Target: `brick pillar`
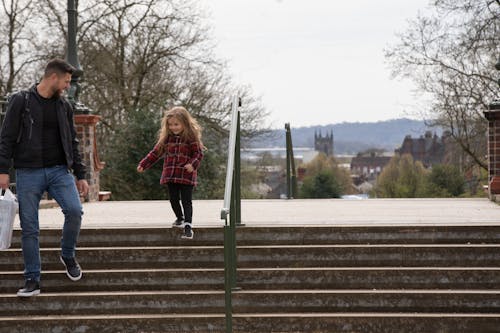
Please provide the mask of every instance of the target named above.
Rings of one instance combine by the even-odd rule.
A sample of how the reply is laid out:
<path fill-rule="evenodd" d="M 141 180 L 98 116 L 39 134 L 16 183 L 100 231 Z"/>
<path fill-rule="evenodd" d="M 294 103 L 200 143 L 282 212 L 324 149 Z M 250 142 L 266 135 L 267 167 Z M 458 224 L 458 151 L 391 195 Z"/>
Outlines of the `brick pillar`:
<path fill-rule="evenodd" d="M 489 190 L 490 199 L 495 201 L 500 199 L 500 105 L 491 104 L 489 110 L 484 112 L 485 116 L 489 122 L 488 129 L 488 148 Z"/>
<path fill-rule="evenodd" d="M 80 142 L 79 149 L 80 147 L 80 153 L 83 161 L 87 167 L 87 172 L 86 179 L 90 187 L 89 194 L 85 199 L 85 201 L 99 201 L 99 189 L 100 191 L 99 174 L 104 167 L 105 163 L 100 161 L 98 155 L 95 131 L 96 125 L 99 121 L 101 117 L 96 115 L 84 114 L 76 114 L 74 117 L 77 136 Z"/>

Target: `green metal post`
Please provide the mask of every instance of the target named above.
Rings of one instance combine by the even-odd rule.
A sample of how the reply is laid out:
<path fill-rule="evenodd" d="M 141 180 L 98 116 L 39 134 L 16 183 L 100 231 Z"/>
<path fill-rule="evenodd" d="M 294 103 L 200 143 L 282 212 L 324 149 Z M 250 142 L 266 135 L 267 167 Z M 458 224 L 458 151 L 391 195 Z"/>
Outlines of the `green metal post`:
<path fill-rule="evenodd" d="M 286 135 L 286 179 L 287 199 L 291 199 L 292 195 L 291 184 L 291 159 L 289 147 L 289 123 L 285 123 Z"/>
<path fill-rule="evenodd" d="M 224 248 L 225 304 L 226 333 L 232 333 L 232 291 L 237 289 L 236 285 L 237 279 L 236 225 L 241 222 L 240 166 L 240 114 L 238 108 L 241 104 L 237 97 L 238 96 L 234 96 L 229 144 L 228 161 L 224 197 L 224 206 L 221 212 L 221 218 L 225 220 L 224 231 Z"/>
<path fill-rule="evenodd" d="M 297 198 L 298 196 L 297 182 L 295 165 L 292 140 L 290 124 L 286 122 L 285 126 L 286 132 L 286 150 L 287 156 L 286 154 L 287 159 L 286 163 L 287 163 L 286 167 L 287 175 L 286 174 L 287 182 L 287 195 L 288 199 Z"/>
<path fill-rule="evenodd" d="M 231 227 L 227 225 L 227 217 L 226 219 L 226 224 L 224 227 L 224 254 L 225 268 L 224 272 L 225 280 L 225 321 L 226 333 L 232 333 L 232 296 L 231 275 L 232 273 L 230 268 L 231 264 L 230 263 L 232 259 L 231 250 L 231 246 L 226 246 L 230 241 L 232 232 L 231 231 Z"/>
<path fill-rule="evenodd" d="M 236 229 L 237 226 L 241 226 L 241 180 L 240 145 L 240 140 L 241 136 L 240 129 L 240 112 L 238 109 L 237 114 L 236 137 L 235 143 L 234 164 L 232 192 L 231 194 L 232 198 L 231 202 L 232 204 L 232 208 L 230 208 L 231 224 L 232 265 L 231 284 L 233 290 L 237 289 L 237 252 Z"/>
<path fill-rule="evenodd" d="M 289 140 L 290 161 L 291 171 L 291 186 L 292 198 L 296 198 L 298 197 L 297 180 L 295 164 L 294 156 L 292 139 L 291 135 L 291 131 L 290 126 L 288 130 Z"/>
<path fill-rule="evenodd" d="M 240 132 L 240 112 L 238 109 L 237 114 L 237 127 L 236 134 L 235 157 L 235 167 L 234 174 L 235 180 L 234 184 L 235 194 L 235 205 L 236 223 L 237 227 L 242 225 L 241 220 L 241 180 L 240 182 L 241 174 L 240 146 L 241 133 Z"/>
<path fill-rule="evenodd" d="M 231 250 L 230 255 L 231 255 L 230 262 L 230 285 L 232 289 L 236 289 L 237 271 L 237 253 L 236 244 L 236 214 L 235 207 L 237 204 L 235 199 L 234 201 L 236 189 L 234 185 L 236 176 L 233 173 L 233 184 L 231 196 L 232 196 L 230 212 L 230 236 L 228 244 Z"/>

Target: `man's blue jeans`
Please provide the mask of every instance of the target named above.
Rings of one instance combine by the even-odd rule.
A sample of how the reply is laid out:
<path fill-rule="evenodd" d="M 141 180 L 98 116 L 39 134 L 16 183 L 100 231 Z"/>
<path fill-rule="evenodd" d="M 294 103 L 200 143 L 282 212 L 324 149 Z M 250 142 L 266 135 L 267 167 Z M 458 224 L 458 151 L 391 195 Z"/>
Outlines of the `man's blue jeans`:
<path fill-rule="evenodd" d="M 64 216 L 64 223 L 61 242 L 62 254 L 63 257 L 74 257 L 76 244 L 80 230 L 83 211 L 75 181 L 73 176 L 65 165 L 43 168 L 21 168 L 16 170 L 16 192 L 19 204 L 19 213 L 22 231 L 22 249 L 25 267 L 24 275 L 26 279 L 34 279 L 40 282 L 41 264 L 39 245 L 39 217 L 38 211 L 42 195 L 46 191 L 53 197 L 62 209 Z"/>

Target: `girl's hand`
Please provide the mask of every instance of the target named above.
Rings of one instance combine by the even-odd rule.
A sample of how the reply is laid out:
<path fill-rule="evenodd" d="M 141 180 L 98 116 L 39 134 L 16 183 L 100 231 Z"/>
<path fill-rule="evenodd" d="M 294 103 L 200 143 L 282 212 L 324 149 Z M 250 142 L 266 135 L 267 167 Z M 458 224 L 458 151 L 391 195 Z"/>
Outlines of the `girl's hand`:
<path fill-rule="evenodd" d="M 143 173 L 144 172 L 144 168 L 140 166 L 139 167 L 138 165 L 137 170 L 139 173 Z"/>
<path fill-rule="evenodd" d="M 184 167 L 186 171 L 189 171 L 187 172 L 192 173 L 194 170 L 193 166 L 190 164 L 186 164 Z"/>

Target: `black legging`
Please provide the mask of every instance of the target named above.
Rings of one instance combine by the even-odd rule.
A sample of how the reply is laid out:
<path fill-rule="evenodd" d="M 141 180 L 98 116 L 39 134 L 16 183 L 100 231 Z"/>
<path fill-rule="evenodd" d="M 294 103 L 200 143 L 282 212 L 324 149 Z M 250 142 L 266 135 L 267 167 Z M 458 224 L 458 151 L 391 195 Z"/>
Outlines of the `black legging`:
<path fill-rule="evenodd" d="M 192 223 L 192 198 L 193 186 L 189 185 L 173 183 L 168 183 L 168 188 L 171 206 L 178 220 L 183 218 L 186 223 Z M 182 210 L 179 201 L 183 202 L 182 203 Z"/>

